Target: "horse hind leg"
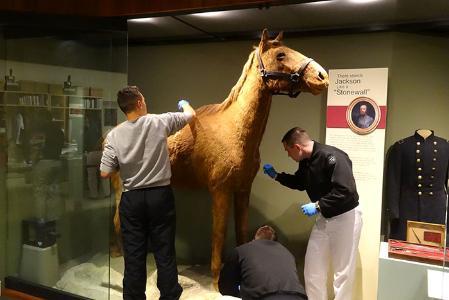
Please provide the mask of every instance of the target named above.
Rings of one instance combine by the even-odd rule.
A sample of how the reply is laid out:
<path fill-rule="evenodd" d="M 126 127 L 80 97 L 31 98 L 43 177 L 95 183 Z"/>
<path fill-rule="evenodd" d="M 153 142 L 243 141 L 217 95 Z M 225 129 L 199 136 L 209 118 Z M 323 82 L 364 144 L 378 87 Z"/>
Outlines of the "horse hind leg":
<path fill-rule="evenodd" d="M 113 188 L 114 192 L 115 200 L 115 211 L 113 219 L 113 230 L 110 247 L 110 257 L 118 257 L 123 255 L 123 250 L 121 234 L 121 230 L 119 214 L 119 206 L 121 198 L 122 190 L 122 184 L 118 174 L 114 174 L 111 178 L 111 184 Z"/>
<path fill-rule="evenodd" d="M 211 192 L 213 200 L 212 211 L 213 228 L 212 229 L 212 242 L 211 265 L 211 270 L 213 278 L 213 282 L 214 288 L 218 290 L 218 282 L 222 261 L 222 254 L 226 233 L 230 202 L 231 200 L 231 194 L 226 191 L 218 191 L 216 190 Z"/>
<path fill-rule="evenodd" d="M 235 226 L 236 242 L 238 246 L 248 241 L 248 221 L 249 205 L 249 201 L 250 191 L 241 191 L 234 194 L 234 216 Z"/>
<path fill-rule="evenodd" d="M 119 216 L 119 212 L 118 205 L 115 210 L 113 221 L 114 228 L 113 229 L 113 236 L 111 240 L 110 251 L 110 256 L 113 257 L 118 257 L 123 255 L 123 250 L 121 234 L 120 220 Z"/>

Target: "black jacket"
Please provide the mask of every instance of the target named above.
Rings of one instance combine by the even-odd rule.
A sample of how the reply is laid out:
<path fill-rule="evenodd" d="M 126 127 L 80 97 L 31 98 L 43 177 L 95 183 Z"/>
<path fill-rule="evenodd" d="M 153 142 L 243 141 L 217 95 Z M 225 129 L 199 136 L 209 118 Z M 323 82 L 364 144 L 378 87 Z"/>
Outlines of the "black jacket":
<path fill-rule="evenodd" d="M 358 206 L 358 195 L 352 169 L 352 163 L 347 154 L 341 150 L 332 146 L 321 144 L 315 141 L 311 157 L 300 161 L 298 169 L 294 175 L 283 173 L 277 175 L 276 180 L 283 185 L 293 189 L 306 190 L 311 201 L 319 203 L 322 215 L 326 218 L 337 216 L 350 210 Z"/>
<path fill-rule="evenodd" d="M 61 155 L 62 149 L 64 145 L 64 134 L 59 125 L 53 122 L 49 122 L 49 123 L 45 125 L 43 131 L 45 138 L 45 142 L 42 149 L 42 158 L 44 159 L 59 160 Z"/>
<path fill-rule="evenodd" d="M 293 256 L 286 248 L 276 241 L 264 240 L 260 239 L 251 241 L 232 250 L 226 261 L 220 274 L 219 283 L 219 289 L 222 294 L 237 297 L 242 297 L 242 299 L 262 299 L 267 296 L 273 295 L 296 295 L 298 299 L 306 299 L 304 289 L 299 282 L 297 273 L 295 260 Z"/>
<path fill-rule="evenodd" d="M 425 139 L 415 132 L 413 136 L 408 137 L 397 142 L 390 148 L 387 160 L 387 169 L 386 198 L 391 221 L 390 232 L 390 238 L 402 240 L 406 240 L 406 228 L 407 220 L 418 221 L 433 223 L 445 224 L 446 202 L 446 186 L 448 178 L 449 164 L 449 144 L 446 140 L 436 136 L 433 133 Z"/>

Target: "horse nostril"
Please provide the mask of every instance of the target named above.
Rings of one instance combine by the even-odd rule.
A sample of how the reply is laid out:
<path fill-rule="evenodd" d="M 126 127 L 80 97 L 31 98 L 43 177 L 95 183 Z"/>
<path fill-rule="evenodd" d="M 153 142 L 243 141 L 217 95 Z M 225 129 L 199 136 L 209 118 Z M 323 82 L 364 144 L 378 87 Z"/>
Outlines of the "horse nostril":
<path fill-rule="evenodd" d="M 325 78 L 324 75 L 320 72 L 319 71 L 318 77 L 322 80 L 326 79 Z"/>

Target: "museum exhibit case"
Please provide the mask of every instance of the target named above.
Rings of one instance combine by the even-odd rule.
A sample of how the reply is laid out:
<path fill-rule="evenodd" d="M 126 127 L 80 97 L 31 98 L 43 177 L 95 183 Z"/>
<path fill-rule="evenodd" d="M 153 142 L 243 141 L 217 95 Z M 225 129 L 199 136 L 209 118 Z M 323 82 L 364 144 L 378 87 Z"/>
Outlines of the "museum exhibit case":
<path fill-rule="evenodd" d="M 94 21 L 88 26 L 58 18 L 41 19 L 38 23 L 17 22 L 18 16 L 9 18 L 1 25 L 0 48 L 0 165 L 0 278 L 3 287 L 31 294 L 45 298 L 61 297 L 68 299 L 75 296 L 99 299 L 108 299 L 108 284 L 102 296 L 80 286 L 75 274 L 82 272 L 85 280 L 96 280 L 109 282 L 109 249 L 111 228 L 111 217 L 114 201 L 109 180 L 100 178 L 98 169 L 102 151 L 102 137 L 118 123 L 118 109 L 115 97 L 117 90 L 127 84 L 127 34 L 123 27 L 100 24 Z M 91 262 L 93 257 L 102 268 L 96 268 Z M 60 26 L 56 29 L 51 22 L 57 22 Z"/>
<path fill-rule="evenodd" d="M 447 299 L 447 189 L 449 90 L 447 79 L 449 39 L 448 34 L 449 5 L 444 1 L 429 1 L 424 9 L 421 1 L 356 1 L 336 0 L 237 10 L 215 11 L 211 14 L 178 13 L 128 21 L 128 49 L 124 32 L 92 32 L 76 35 L 11 36 L 6 28 L 2 28 L 0 112 L 0 271 L 3 286 L 8 277 L 31 282 L 76 296 L 97 299 L 122 299 L 123 262 L 114 229 L 115 191 L 103 181 L 88 181 L 95 177 L 97 153 L 86 151 L 88 137 L 104 133 L 125 118 L 115 105 L 115 92 L 128 82 L 142 88 L 150 113 L 176 112 L 178 99 L 188 99 L 194 108 L 222 102 L 234 93 L 250 62 L 254 47 L 259 45 L 264 27 L 272 40 L 284 29 L 283 44 L 315 61 L 329 73 L 329 88 L 320 94 L 301 93 L 296 99 L 281 94 L 269 97 L 266 121 L 259 129 L 260 166 L 269 162 L 280 172 L 294 173 L 298 166 L 286 155 L 281 140 L 286 131 L 295 126 L 305 127 L 314 140 L 343 148 L 351 160 L 358 191 L 363 223 L 356 266 L 353 299 Z M 212 286 L 211 260 L 214 235 L 212 209 L 213 198 L 207 189 L 192 189 L 175 186 L 177 218 L 176 247 L 180 282 L 184 290 L 183 299 L 221 297 Z M 248 212 L 248 238 L 261 224 L 269 224 L 276 228 L 281 243 L 294 254 L 300 279 L 304 283 L 304 257 L 315 218 L 304 216 L 298 207 L 311 201 L 306 193 L 284 188 L 266 176 L 260 167 L 250 185 Z M 39 166 L 45 134 L 40 128 L 45 124 L 43 111 L 50 111 L 54 143 L 58 144 L 56 131 L 63 134 L 60 160 L 52 166 L 52 175 L 57 178 L 42 188 L 46 166 Z M 239 205 L 230 201 L 222 258 L 226 257 L 241 235 L 233 219 L 240 214 Z M 208 125 L 227 133 L 212 139 L 208 148 L 228 149 L 237 141 L 228 142 L 230 127 L 213 117 Z M 147 266 L 147 299 L 157 298 L 155 262 L 149 254 Z M 224 165 L 234 163 L 234 156 L 223 152 Z M 328 296 L 333 297 L 332 281 L 328 280 Z M 33 272 L 45 264 L 45 274 Z M 189 173 L 196 165 L 182 170 Z"/>
<path fill-rule="evenodd" d="M 379 273 L 380 286 L 389 287 L 384 291 L 379 291 L 379 298 L 401 296 L 404 300 L 406 297 L 446 299 L 447 295 L 447 265 L 449 257 L 447 238 L 447 213 L 448 197 L 447 193 L 449 162 L 449 141 L 436 135 L 434 130 L 423 128 L 416 130 L 414 134 L 397 141 L 388 149 L 387 156 L 384 202 L 386 208 L 384 217 L 386 226 L 385 241 L 381 243 Z M 392 279 L 404 273 L 409 275 L 403 275 L 404 280 Z M 407 293 L 399 290 L 408 287 Z M 427 284 L 422 280 L 427 279 Z"/>
<path fill-rule="evenodd" d="M 133 28 L 141 27 L 149 30 L 166 23 L 164 18 L 158 23 L 130 23 L 130 81 L 143 88 L 148 98 L 153 99 L 151 106 L 155 112 L 171 111 L 175 108 L 169 99 L 188 98 L 195 107 L 224 101 L 235 85 L 254 46 L 258 46 L 258 39 L 249 37 L 249 33 L 260 36 L 263 27 L 268 27 L 272 39 L 276 37 L 280 28 L 284 30 L 284 44 L 314 59 L 328 71 L 349 72 L 354 75 L 364 75 L 361 81 L 362 88 L 353 90 L 376 89 L 380 84 L 386 92 L 387 104 L 379 104 L 385 97 L 374 97 L 343 90 L 341 94 L 349 103 L 335 109 L 327 105 L 329 94 L 334 93 L 330 88 L 324 95 L 301 94 L 296 100 L 286 96 L 273 96 L 268 120 L 260 146 L 261 164 L 270 163 L 279 171 L 295 172 L 297 167 L 287 156 L 280 141 L 287 130 L 294 126 L 303 126 L 318 142 L 324 142 L 333 135 L 328 131 L 329 112 L 350 112 L 350 119 L 356 128 L 356 115 L 362 105 L 367 105 L 368 115 L 374 116 L 374 128 L 357 128 L 339 140 L 346 141 L 358 140 L 359 144 L 345 149 L 352 161 L 363 214 L 363 224 L 354 289 L 354 299 L 428 299 L 428 288 L 434 284 L 442 291 L 443 281 L 432 275 L 428 276 L 427 270 L 434 270 L 435 265 L 394 257 L 394 253 L 388 253 L 390 218 L 387 212 L 386 188 L 388 149 L 398 141 L 414 135 L 417 129 L 429 129 L 434 131 L 434 135 L 447 140 L 449 136 L 447 122 L 449 89 L 444 78 L 449 61 L 446 57 L 449 41 L 441 24 L 427 25 L 424 19 L 447 18 L 447 2 L 431 1 L 427 16 L 420 15 L 419 3 L 411 1 L 381 1 L 347 7 L 339 0 L 314 5 L 302 4 L 289 6 L 288 12 L 272 6 L 267 10 L 255 10 L 179 16 L 183 20 L 201 28 L 208 28 L 216 36 L 224 38 L 225 42 L 209 37 L 211 42 L 199 42 L 203 36 L 191 43 L 170 36 L 139 39 Z M 298 211 L 298 205 L 310 202 L 306 194 L 286 189 L 272 182 L 260 169 L 252 184 L 249 207 L 249 225 L 250 231 L 265 223 L 275 224 L 283 241 L 296 257 L 301 277 L 304 267 L 304 256 L 313 220 L 305 217 Z M 211 198 L 206 191 L 193 191 L 177 188 L 176 193 L 178 214 L 177 247 L 179 260 L 207 264 L 211 254 Z M 336 32 L 316 29 L 309 18 L 312 14 L 316 23 L 332 26 L 336 18 L 325 18 L 331 15 L 344 19 L 340 26 L 366 22 L 366 31 L 359 27 Z M 377 79 L 365 84 L 370 69 L 388 68 L 387 80 L 379 84 Z M 225 255 L 236 243 L 231 209 L 225 246 Z M 236 30 L 244 19 L 247 40 L 232 39 L 231 31 Z M 440 184 L 438 214 L 446 214 L 446 204 Z M 162 74 L 170 74 L 170 81 L 161 76 L 148 78 L 146 74 L 149 68 Z M 424 173 L 426 184 L 430 184 L 432 165 L 426 164 Z M 367 11 L 381 11 L 377 5 L 387 5 L 383 15 L 367 15 Z M 171 70 L 197 70 L 199 65 L 201 69 L 189 76 L 182 72 L 171 73 Z M 283 27 L 275 20 L 268 22 L 271 15 L 282 15 Z M 447 270 L 444 257 L 440 255 L 441 265 L 437 266 L 440 271 Z M 386 27 L 370 32 L 368 27 L 381 23 Z M 406 269 L 415 263 L 423 268 L 420 272 Z M 336 72 L 329 72 L 331 84 L 337 82 Z M 428 193 L 421 199 L 428 199 L 429 192 L 437 193 L 427 187 L 420 192 Z M 339 85 L 356 86 L 358 82 L 349 80 Z M 379 141 L 376 135 L 385 130 L 385 137 Z M 428 239 L 439 240 L 433 233 L 427 233 Z M 296 18 L 291 28 L 287 26 L 289 19 Z M 445 248 L 439 247 L 436 252 L 445 252 Z M 372 175 L 370 168 L 375 168 L 377 173 Z M 345 128 L 352 128 L 345 122 Z"/>

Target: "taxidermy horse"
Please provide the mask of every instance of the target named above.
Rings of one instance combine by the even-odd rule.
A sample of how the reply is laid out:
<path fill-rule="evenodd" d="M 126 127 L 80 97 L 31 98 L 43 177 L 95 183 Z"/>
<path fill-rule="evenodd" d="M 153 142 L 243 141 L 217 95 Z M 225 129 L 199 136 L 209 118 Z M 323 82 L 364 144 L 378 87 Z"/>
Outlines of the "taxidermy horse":
<path fill-rule="evenodd" d="M 208 189 L 212 197 L 212 238 L 211 269 L 215 286 L 218 280 L 230 206 L 232 201 L 234 208 L 236 241 L 240 245 L 248 240 L 248 211 L 251 186 L 260 165 L 259 147 L 265 130 L 270 110 L 272 95 L 283 94 L 295 97 L 301 92 L 307 92 L 317 95 L 328 87 L 328 76 L 325 70 L 313 60 L 283 45 L 281 32 L 273 41 L 269 39 L 267 30 L 265 28 L 258 47 L 252 51 L 240 77 L 227 98 L 222 103 L 203 106 L 196 110 L 196 118 L 192 124 L 184 128 L 169 138 L 168 143 L 172 168 L 172 186 L 200 188 L 204 187 Z M 121 182 L 116 177 L 113 181 L 114 189 L 121 192 Z M 116 233 L 119 233 L 118 209 L 114 220 Z M 121 199 L 118 192 L 116 200 Z"/>

